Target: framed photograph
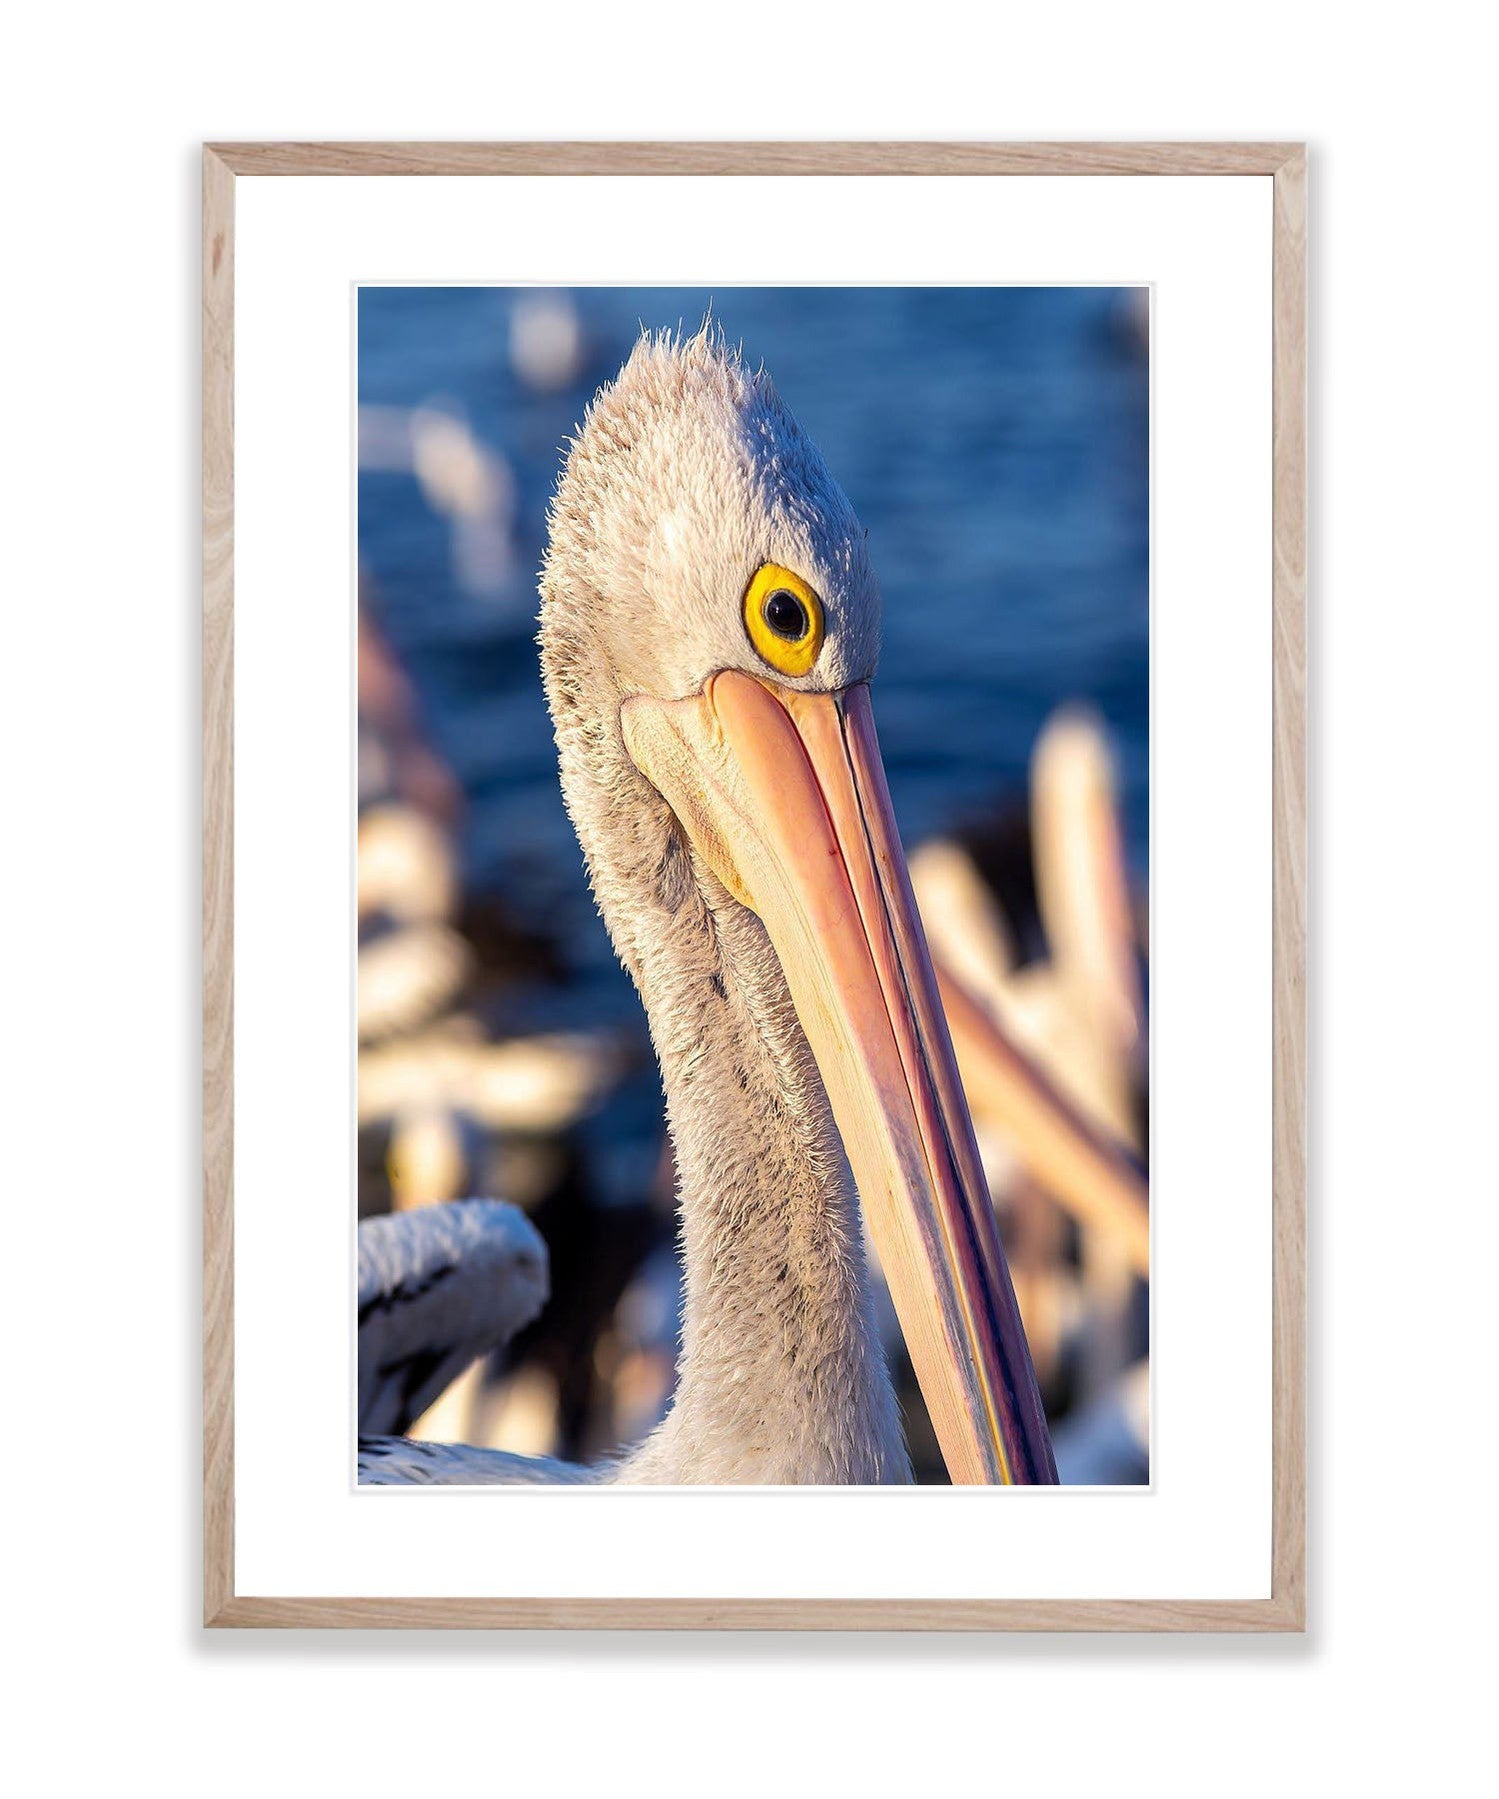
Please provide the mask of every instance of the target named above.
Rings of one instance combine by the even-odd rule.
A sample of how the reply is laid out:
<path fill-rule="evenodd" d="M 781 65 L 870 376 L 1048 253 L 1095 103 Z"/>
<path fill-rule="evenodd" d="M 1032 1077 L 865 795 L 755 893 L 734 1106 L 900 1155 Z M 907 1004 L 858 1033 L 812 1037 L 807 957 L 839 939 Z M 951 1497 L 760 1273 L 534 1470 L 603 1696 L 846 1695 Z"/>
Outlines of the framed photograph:
<path fill-rule="evenodd" d="M 1305 1614 L 1305 152 L 1299 144 L 217 144 L 204 149 L 204 1619 L 214 1626 L 1300 1631 Z"/>

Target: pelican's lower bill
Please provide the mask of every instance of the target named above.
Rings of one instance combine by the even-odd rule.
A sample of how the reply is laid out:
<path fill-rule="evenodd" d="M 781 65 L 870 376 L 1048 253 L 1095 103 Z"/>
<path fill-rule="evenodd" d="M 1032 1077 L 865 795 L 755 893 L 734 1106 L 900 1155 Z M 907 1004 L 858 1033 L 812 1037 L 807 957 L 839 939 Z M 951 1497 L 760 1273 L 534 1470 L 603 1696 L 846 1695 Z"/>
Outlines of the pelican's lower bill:
<path fill-rule="evenodd" d="M 822 1080 L 950 1476 L 962 1484 L 1051 1484 L 1057 1479 L 1051 1444 L 887 790 L 866 684 L 831 693 L 793 690 L 733 669 L 716 672 L 692 698 L 667 701 L 632 696 L 622 707 L 621 728 L 630 757 L 672 809 L 705 867 L 765 927 Z"/>

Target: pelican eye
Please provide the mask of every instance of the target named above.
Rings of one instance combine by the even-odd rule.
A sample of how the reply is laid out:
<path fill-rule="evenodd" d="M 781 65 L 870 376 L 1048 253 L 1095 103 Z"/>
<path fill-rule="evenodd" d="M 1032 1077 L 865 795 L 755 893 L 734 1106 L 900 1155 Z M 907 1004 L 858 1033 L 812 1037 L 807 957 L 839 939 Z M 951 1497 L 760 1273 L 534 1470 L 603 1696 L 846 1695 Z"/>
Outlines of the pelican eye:
<path fill-rule="evenodd" d="M 744 619 L 747 633 L 757 653 L 777 672 L 790 676 L 805 675 L 815 662 L 824 637 L 823 607 L 810 586 L 791 570 L 773 563 L 764 565 L 751 580 L 744 598 Z"/>
<path fill-rule="evenodd" d="M 787 588 L 777 588 L 767 595 L 762 606 L 762 613 L 766 623 L 777 636 L 790 642 L 800 641 L 810 629 L 810 622 L 802 602 Z"/>

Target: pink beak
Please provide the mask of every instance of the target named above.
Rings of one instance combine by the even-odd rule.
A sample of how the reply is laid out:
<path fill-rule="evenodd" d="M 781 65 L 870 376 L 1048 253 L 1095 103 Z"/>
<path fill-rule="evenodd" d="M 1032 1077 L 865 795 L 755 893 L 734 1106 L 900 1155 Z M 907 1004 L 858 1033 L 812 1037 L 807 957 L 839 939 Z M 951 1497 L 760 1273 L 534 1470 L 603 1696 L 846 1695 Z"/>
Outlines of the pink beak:
<path fill-rule="evenodd" d="M 626 746 L 729 892 L 759 916 L 770 938 L 829 1098 L 903 1333 L 952 1479 L 963 1484 L 1051 1484 L 1057 1480 L 1050 1440 L 889 798 L 866 685 L 831 694 L 793 691 L 733 670 L 711 676 L 700 695 L 681 701 L 628 700 L 621 716 Z"/>

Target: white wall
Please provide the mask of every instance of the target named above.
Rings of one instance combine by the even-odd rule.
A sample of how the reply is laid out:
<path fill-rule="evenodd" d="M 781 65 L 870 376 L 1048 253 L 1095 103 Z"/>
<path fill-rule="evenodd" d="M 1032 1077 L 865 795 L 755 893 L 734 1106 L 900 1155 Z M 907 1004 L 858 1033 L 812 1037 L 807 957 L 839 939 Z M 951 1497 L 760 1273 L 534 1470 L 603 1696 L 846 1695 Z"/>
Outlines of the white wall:
<path fill-rule="evenodd" d="M 732 10 L 569 6 L 511 22 L 499 6 L 317 8 L 265 0 L 255 8 L 98 7 L 27 14 L 7 32 L 6 519 L 0 762 L 4 783 L 4 1300 L 10 1547 L 4 1607 L 20 1752 L 39 1757 L 28 1790 L 75 1791 L 111 1775 L 237 1792 L 458 1782 L 658 1783 L 672 1754 L 701 1792 L 930 1784 L 958 1766 L 993 1791 L 1025 1778 L 1067 1793 L 1105 1782 L 1157 1792 L 1303 1790 L 1324 1779 L 1473 1778 L 1482 1605 L 1490 1602 L 1494 1158 L 1478 1152 L 1493 1089 L 1495 672 L 1493 154 L 1483 129 L 1492 62 L 1443 0 L 1412 13 L 1304 3 L 1246 10 L 1081 4 L 1013 14 L 944 0 L 893 13 L 772 3 Z M 206 1637 L 197 1628 L 197 143 L 205 137 L 523 136 L 1308 137 L 1314 146 L 1313 1526 L 1311 1632 L 1304 1642 Z"/>

